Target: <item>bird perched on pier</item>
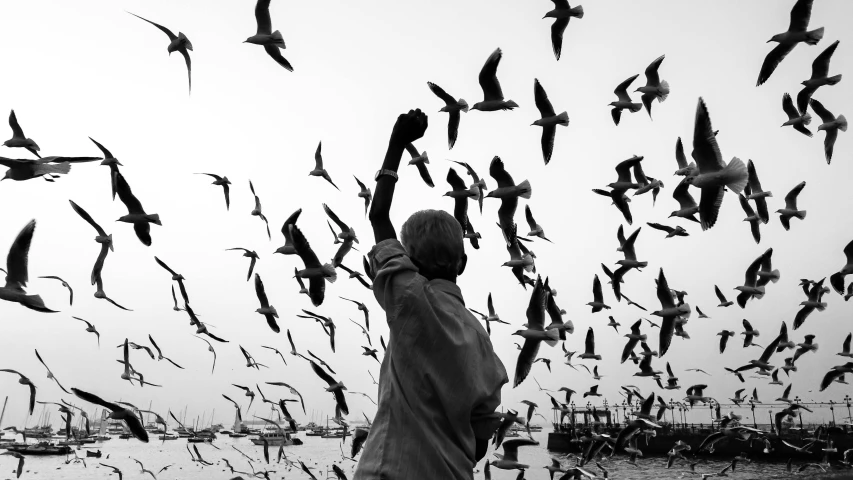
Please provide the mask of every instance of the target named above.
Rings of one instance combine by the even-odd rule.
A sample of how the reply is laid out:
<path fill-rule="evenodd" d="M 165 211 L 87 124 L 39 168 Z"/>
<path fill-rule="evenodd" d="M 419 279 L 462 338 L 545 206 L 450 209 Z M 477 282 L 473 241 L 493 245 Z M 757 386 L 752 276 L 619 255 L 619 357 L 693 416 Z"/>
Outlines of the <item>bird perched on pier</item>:
<path fill-rule="evenodd" d="M 192 42 L 181 32 L 176 36 L 172 31 L 165 27 L 135 14 L 128 12 L 132 15 L 145 21 L 156 27 L 168 36 L 170 42 L 167 48 L 169 55 L 177 51 L 184 57 L 188 73 L 189 91 L 191 92 L 192 81 L 191 74 L 191 60 L 189 52 L 193 50 Z"/>
<path fill-rule="evenodd" d="M 257 0 L 255 8 L 255 15 L 257 26 L 256 34 L 247 38 L 244 42 L 262 46 L 268 55 L 281 66 L 289 71 L 293 71 L 293 67 L 282 55 L 280 50 L 287 48 L 279 30 L 273 32 L 272 29 L 269 8 L 271 0 Z"/>
<path fill-rule="evenodd" d="M 512 100 L 505 100 L 496 74 L 498 66 L 502 57 L 502 51 L 498 47 L 487 59 L 479 74 L 479 83 L 484 95 L 484 100 L 471 106 L 471 110 L 489 111 L 506 110 L 511 110 L 518 107 L 518 104 Z"/>
<path fill-rule="evenodd" d="M 810 31 L 807 30 L 811 14 L 813 0 L 797 0 L 790 14 L 790 22 L 787 31 L 774 35 L 766 43 L 775 42 L 779 43 L 767 55 L 761 67 L 756 86 L 760 86 L 768 80 L 779 64 L 793 49 L 799 43 L 803 42 L 809 45 L 815 45 L 823 38 L 824 32 L 823 27 Z"/>

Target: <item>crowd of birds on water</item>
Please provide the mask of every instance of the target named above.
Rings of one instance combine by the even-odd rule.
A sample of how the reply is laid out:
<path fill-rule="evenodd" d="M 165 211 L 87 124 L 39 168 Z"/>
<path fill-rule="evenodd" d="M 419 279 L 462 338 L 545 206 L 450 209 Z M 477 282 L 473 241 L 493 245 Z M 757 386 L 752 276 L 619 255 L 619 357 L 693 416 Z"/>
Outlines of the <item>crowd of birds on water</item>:
<path fill-rule="evenodd" d="M 492 158 L 488 173 L 498 186 L 492 190 L 468 163 L 456 161 L 472 179 L 470 185 L 451 167 L 447 176 L 454 213 L 472 247 L 478 250 L 481 237 L 469 220 L 469 200 L 475 200 L 482 214 L 483 198 L 499 198 L 498 221 L 510 258 L 505 264 L 523 288 L 531 287 L 525 327 L 512 334 L 522 337 L 512 387 L 522 384 L 537 361 L 550 366 L 550 359 L 537 357 L 542 342 L 553 348 L 575 329 L 555 300 L 556 291 L 536 273 L 536 254 L 528 247 L 534 239 L 551 242 L 526 204 L 525 216 L 530 232 L 519 236 L 515 217 L 519 198 L 530 199 L 533 191 L 528 179 L 516 184 L 499 157 Z M 672 192 L 680 207 L 669 216 L 696 223 L 705 231 L 715 226 L 726 190 L 737 195 L 756 244 L 761 240 L 761 226 L 771 221 L 767 201 L 774 195 L 760 184 L 755 163 L 734 158 L 724 162 L 705 102 L 700 98 L 696 109 L 691 162 L 687 159 L 681 137 L 676 144 L 677 176 L 684 177 Z M 121 163 L 102 143 L 90 138 L 103 157 L 40 156 L 38 143 L 24 134 L 13 110 L 8 120 L 13 134 L 3 145 L 26 150 L 38 159 L 0 157 L 0 164 L 8 168 L 3 179 L 53 181 L 70 172 L 72 164 L 98 161 L 109 168 L 113 200 L 117 195 L 129 212 L 117 221 L 132 224 L 139 242 L 152 245 L 151 224 L 161 226 L 160 215 L 147 213 L 120 170 Z M 662 268 L 656 281 L 659 324 L 643 318 L 632 324 L 619 362 L 632 361 L 639 369 L 635 376 L 652 378 L 662 390 L 680 390 L 678 377 L 667 361 L 666 372 L 654 369 L 651 361 L 668 353 L 674 335 L 690 339 L 685 327 L 693 310 L 683 299 L 688 293 L 670 287 Z M 673 408 L 652 392 L 644 396 L 636 385 L 622 386 L 629 400 L 636 396 L 642 403 L 615 438 L 597 431 L 580 440 L 587 445 L 571 466 L 565 458 L 553 457 L 546 470 L 563 478 L 609 477 L 604 462 L 616 453 L 625 453 L 635 467 L 642 454 L 637 439 L 655 434 L 667 409 Z M 370 291 L 372 274 L 365 257 L 362 273 L 341 263 L 359 241 L 354 229 L 324 204 L 337 249 L 331 263 L 322 263 L 297 225 L 302 209 L 296 210 L 280 228 L 286 243 L 274 253 L 299 256 L 304 268 L 293 268 L 300 294 L 306 294 L 315 307 L 323 305 L 326 283 L 335 283 L 338 267 Z M 728 476 L 746 456 L 738 456 L 720 472 L 697 472 L 701 451 L 712 452 L 717 441 L 760 441 L 769 449 L 784 448 L 807 453 L 824 444 L 823 452 L 835 453 L 831 440 L 821 439 L 819 431 L 806 445 L 795 446 L 781 439 L 785 419 L 809 408 L 790 399 L 791 383 L 779 399 L 789 406 L 775 414 L 775 433 L 740 424 L 733 413 L 721 420 L 719 430 L 709 435 L 696 449 L 679 440 L 668 454 L 667 469 L 681 461 L 689 467 L 683 471 L 703 477 Z M 830 75 L 830 61 L 839 43 L 835 41 L 818 55 L 795 101 L 786 93 L 781 104 L 788 119 L 784 124 L 811 138 L 809 106 L 823 121 L 816 129 L 825 132 L 824 155 L 829 165 L 838 133 L 847 131 L 846 117 L 832 113 L 812 96 L 820 87 L 838 84 L 842 75 Z M 778 371 L 796 372 L 798 358 L 819 348 L 810 334 L 799 344 L 790 338 L 784 321 L 778 334 L 755 359 L 738 368 L 725 368 L 742 382 L 748 370 L 771 379 L 770 384 L 782 385 Z M 27 294 L 29 248 L 37 223 L 33 219 L 18 233 L 9 250 L 0 298 L 40 312 L 54 313 L 37 294 Z M 825 28 L 808 29 L 813 0 L 797 0 L 791 12 L 789 28 L 769 40 L 776 43 L 761 67 L 757 85 L 765 83 L 783 59 L 799 44 L 817 45 L 823 37 Z M 664 182 L 643 173 L 642 156 L 635 156 L 616 165 L 617 180 L 593 192 L 610 198 L 630 226 L 633 222 L 629 204 L 632 197 L 651 192 L 655 201 Z M 503 418 L 492 443 L 504 452 L 484 464 L 483 474 L 490 479 L 490 467 L 519 471 L 522 479 L 528 466 L 519 460 L 519 447 L 539 445 L 532 437 L 503 439 L 513 425 L 529 426 L 538 405 L 526 399 L 527 415 L 511 409 L 496 414 Z M 840 269 L 825 280 L 801 279 L 805 299 L 792 324 L 797 331 L 811 314 L 827 309 L 823 296 L 833 289 L 847 301 L 853 294 L 853 281 L 845 288 L 845 277 L 853 272 L 853 241 L 844 248 Z M 628 90 L 639 74 L 633 75 L 616 87 L 611 113 L 617 127 L 623 112 L 651 111 L 654 100 L 665 101 L 671 86 L 659 77 L 663 54 L 645 69 L 646 84 L 636 89 L 643 103 L 635 103 Z M 125 402 L 111 402 L 79 388 L 64 389 L 36 350 L 36 355 L 61 391 L 109 411 L 108 418 L 123 421 L 137 440 L 149 442 L 140 414 L 149 412 L 166 429 L 165 417 Z M 171 278 L 173 310 L 185 312 L 212 356 L 211 374 L 216 368 L 216 345 L 230 342 L 211 333 L 191 308 L 186 279 L 160 259 L 153 257 Z M 766 288 L 780 280 L 780 272 L 772 267 L 772 247 L 746 267 L 744 284 L 736 287 L 738 306 L 762 299 Z M 641 228 L 628 235 L 620 224 L 616 238 L 624 258 L 613 271 L 602 264 L 616 299 L 647 312 L 621 292 L 626 275 L 649 264 L 638 259 L 634 245 Z M 307 362 L 335 399 L 336 423 L 348 428 L 345 386 L 328 363 L 309 351 L 307 356 L 298 351 L 288 329 L 289 355 Z M 518 104 L 504 97 L 496 74 L 503 53 L 497 48 L 488 58 L 478 76 L 484 99 L 469 108 L 486 112 L 514 110 Z M 558 125 L 569 126 L 568 112 L 557 114 L 538 78 L 534 82 L 534 101 L 542 116 L 532 124 L 542 127 L 541 149 L 545 165 L 550 161 Z M 106 295 L 101 273 L 109 253 L 113 252 L 113 238 L 84 208 L 69 199 L 71 208 L 97 232 L 98 254 L 90 277 L 96 296 L 125 311 L 129 310 Z M 257 33 L 244 42 L 262 46 L 268 55 L 289 72 L 294 69 L 281 53 L 285 46 L 281 32 L 272 30 L 268 0 L 256 1 Z M 130 350 L 142 350 L 152 360 L 165 360 L 182 370 L 148 335 L 151 347 L 124 339 L 121 378 L 140 387 L 153 386 L 131 362 Z M 297 425 L 286 404 L 293 402 L 305 413 L 303 395 L 288 382 L 265 382 L 286 389 L 297 398 L 268 399 L 258 387 L 233 385 L 253 402 L 257 392 L 295 432 Z M 551 29 L 552 50 L 559 61 L 564 33 L 572 18 L 583 19 L 583 6 L 571 7 L 566 0 L 552 0 L 556 7 L 544 16 L 554 19 Z M 448 113 L 448 149 L 455 145 L 462 113 L 470 111 L 467 103 L 428 81 L 428 88 L 446 104 L 439 111 Z M 61 403 L 37 401 L 34 381 L 14 369 L 0 370 L 19 376 L 19 383 L 29 388 L 29 415 L 37 403 L 57 406 L 68 427 L 76 411 L 90 424 L 84 409 L 62 399 Z M 179 52 L 185 60 L 191 90 L 191 43 L 187 36 L 133 14 L 163 31 L 169 38 L 168 53 Z M 787 192 L 784 207 L 776 211 L 785 230 L 791 229 L 790 219 L 806 220 L 796 201 L 805 186 L 804 181 Z M 277 310 L 268 300 L 260 274 L 253 274 L 259 309 L 273 333 L 280 333 Z M 574 358 L 599 362 L 593 327 L 588 327 L 582 354 L 562 348 L 568 366 Z M 369 342 L 362 353 L 381 363 L 370 337 L 369 309 L 364 302 L 343 297 L 364 313 L 364 324 L 353 321 Z M 424 183 L 433 188 L 428 155 L 411 144 L 406 148 Z M 325 331 L 334 354 L 337 325 L 332 318 L 304 309 L 297 316 L 317 321 Z M 853 372 L 853 361 L 830 368 L 820 382 L 820 392 L 844 380 L 844 374 Z M 786 464 L 787 471 L 852 467 L 850 449 L 835 463 Z M 690 406 L 720 402 L 705 393 L 707 384 L 687 387 L 684 402 Z M 496 311 L 490 293 L 485 314 L 473 309 L 491 334 L 491 323 L 509 324 Z M 600 278 L 595 274 L 590 305 L 593 314 L 611 308 L 605 303 Z M 339 190 L 323 163 L 320 143 L 310 175 L 321 178 Z M 367 437 L 367 430 L 355 430 L 350 456 L 341 451 L 342 462 L 355 460 Z M 666 233 L 665 239 L 690 236 L 685 227 L 648 222 L 649 227 Z M 572 388 L 563 387 L 565 402 L 549 395 L 553 408 L 563 416 L 571 413 Z M 274 470 L 256 470 L 252 458 L 242 452 L 253 472 L 241 472 L 223 459 L 231 473 L 269 479 Z M 230 181 L 224 174 L 200 173 L 213 178 L 213 185 L 222 187 L 226 210 L 230 209 Z M 293 462 L 279 446 L 277 462 L 317 478 L 304 461 Z M 255 206 L 251 213 L 264 223 L 269 239 L 271 235 L 260 198 L 249 180 Z M 743 319 L 744 349 L 753 345 L 759 331 Z M 250 260 L 247 281 L 251 279 L 259 254 L 246 248 L 231 248 Z M 658 351 L 649 347 L 642 323 L 659 330 Z M 248 368 L 268 367 L 239 345 Z M 367 214 L 372 191 L 355 177 Z M 739 388 L 731 402 L 760 402 L 756 388 L 748 399 Z M 720 354 L 736 331 L 724 330 L 718 333 Z M 773 354 L 794 350 L 781 367 L 771 363 Z M 717 285 L 713 286 L 722 308 L 734 305 Z M 46 276 L 69 290 L 69 304 L 73 304 L 73 288 L 59 276 Z M 853 358 L 849 333 L 838 356 Z M 193 445 L 192 460 L 203 466 L 212 466 Z M 101 338 L 96 326 L 83 318 L 72 317 L 86 324 L 85 330 Z M 18 458 L 17 477 L 23 473 L 24 457 L 16 452 L 4 452 Z M 259 345 L 275 354 L 286 364 L 286 356 L 274 346 Z M 257 417 L 284 433 L 284 426 L 275 420 Z M 348 476 L 338 464 L 331 466 L 339 480 Z M 582 397 L 601 397 L 595 384 Z M 599 381 L 598 368 L 579 364 Z M 241 404 L 223 394 L 240 416 Z M 691 186 L 701 192 L 698 204 L 690 192 Z M 608 325 L 618 332 L 619 325 L 611 315 Z M 264 444 L 264 459 L 270 463 L 269 445 Z M 136 460 L 144 474 L 157 475 Z M 121 469 L 102 464 L 122 478 Z M 697 318 L 710 318 L 696 306 Z M 67 462 L 84 462 L 77 454 Z M 181 424 L 171 411 L 166 415 Z"/>

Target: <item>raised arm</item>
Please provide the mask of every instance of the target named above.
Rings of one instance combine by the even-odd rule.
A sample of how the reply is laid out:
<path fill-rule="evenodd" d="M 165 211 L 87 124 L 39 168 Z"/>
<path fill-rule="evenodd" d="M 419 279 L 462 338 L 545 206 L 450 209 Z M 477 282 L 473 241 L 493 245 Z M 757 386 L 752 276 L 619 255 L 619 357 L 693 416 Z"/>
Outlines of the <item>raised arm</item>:
<path fill-rule="evenodd" d="M 405 146 L 423 136 L 428 124 L 427 116 L 418 109 L 400 115 L 396 122 L 390 138 L 388 148 L 380 170 L 377 172 L 376 185 L 369 217 L 374 231 L 375 243 L 388 239 L 397 237 L 389 215 L 394 193 L 396 181 L 396 175 Z"/>

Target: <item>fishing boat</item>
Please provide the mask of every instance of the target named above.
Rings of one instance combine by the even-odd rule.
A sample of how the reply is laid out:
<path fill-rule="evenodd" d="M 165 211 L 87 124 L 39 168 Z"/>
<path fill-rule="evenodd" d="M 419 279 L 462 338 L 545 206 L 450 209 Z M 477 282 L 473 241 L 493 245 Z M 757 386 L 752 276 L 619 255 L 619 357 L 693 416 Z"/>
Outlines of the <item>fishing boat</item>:
<path fill-rule="evenodd" d="M 232 432 L 227 435 L 231 438 L 243 438 L 249 435 L 245 433 L 236 433 Z"/>
<path fill-rule="evenodd" d="M 265 443 L 270 446 L 279 446 L 302 445 L 301 439 L 292 437 L 290 433 L 276 430 L 272 428 L 270 429 L 266 429 L 256 438 L 251 439 L 252 443 L 256 445 L 264 445 Z"/>
<path fill-rule="evenodd" d="M 41 442 L 36 444 L 14 444 L 6 446 L 6 450 L 24 455 L 44 456 L 53 455 L 64 455 L 72 453 L 72 449 L 68 446 L 61 446 L 45 442 Z"/>
<path fill-rule="evenodd" d="M 169 432 L 167 432 L 162 435 L 159 436 L 158 439 L 163 441 L 170 440 L 176 440 L 180 437 L 177 434 Z"/>

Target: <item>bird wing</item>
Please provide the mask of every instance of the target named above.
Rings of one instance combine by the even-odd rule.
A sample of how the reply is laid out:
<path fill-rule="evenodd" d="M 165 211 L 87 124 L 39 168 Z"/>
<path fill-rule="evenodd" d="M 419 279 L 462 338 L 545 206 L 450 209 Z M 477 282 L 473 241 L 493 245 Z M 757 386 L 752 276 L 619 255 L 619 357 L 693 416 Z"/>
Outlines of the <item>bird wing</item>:
<path fill-rule="evenodd" d="M 709 187 L 701 189 L 701 195 L 699 205 L 700 223 L 704 231 L 713 227 L 717 220 L 725 191 L 723 187 Z"/>
<path fill-rule="evenodd" d="M 811 99 L 810 104 L 812 108 L 818 115 L 824 123 L 826 123 L 834 121 L 836 117 L 827 109 L 822 105 L 822 103 L 815 99 Z"/>
<path fill-rule="evenodd" d="M 427 186 L 434 188 L 434 183 L 429 172 L 428 168 L 424 162 L 418 162 L 416 166 L 420 176 Z"/>
<path fill-rule="evenodd" d="M 175 40 L 178 37 L 172 33 L 169 29 L 163 26 L 132 13 L 127 12 L 153 25 L 159 29 L 166 34 L 171 41 Z"/>
<path fill-rule="evenodd" d="M 534 79 L 534 97 L 536 106 L 539 111 L 542 118 L 551 117 L 555 116 L 556 114 L 549 99 L 544 89 L 538 79 Z"/>
<path fill-rule="evenodd" d="M 289 225 L 295 225 L 302 211 L 300 207 L 288 217 L 285 221 L 282 227 L 281 231 L 287 243 L 292 243 L 292 238 L 289 229 Z"/>
<path fill-rule="evenodd" d="M 631 102 L 631 99 L 627 92 L 627 89 L 631 84 L 638 76 L 640 74 L 635 74 L 624 81 L 618 85 L 614 91 L 620 101 Z"/>
<path fill-rule="evenodd" d="M 817 56 L 812 65 L 812 79 L 827 77 L 829 73 L 829 68 L 830 60 L 840 41 L 837 40 Z M 803 105 L 802 111 L 805 112 L 805 107 L 808 105 Z"/>
<path fill-rule="evenodd" d="M 529 373 L 540 348 L 541 340 L 525 339 L 524 343 L 518 357 L 516 367 L 514 379 L 514 387 L 515 387 L 522 383 Z"/>
<path fill-rule="evenodd" d="M 547 292 L 542 283 L 541 277 L 537 277 L 537 280 L 531 293 L 531 297 L 526 312 L 526 316 L 528 323 L 528 328 L 532 330 L 544 330 L 544 326 L 546 297 Z"/>
<path fill-rule="evenodd" d="M 659 67 L 664 59 L 666 55 L 662 55 L 654 60 L 645 70 L 645 74 L 647 81 L 647 86 L 656 86 L 660 84 L 660 81 L 658 71 Z"/>
<path fill-rule="evenodd" d="M 616 172 L 618 176 L 618 182 L 623 183 L 631 183 L 631 168 L 642 160 L 641 158 L 636 156 L 629 159 L 625 160 L 619 163 L 615 168 Z"/>
<path fill-rule="evenodd" d="M 255 7 L 255 16 L 257 24 L 257 34 L 271 34 L 272 32 L 270 13 L 269 8 L 271 0 L 258 0 Z"/>
<path fill-rule="evenodd" d="M 701 173 L 707 173 L 719 171 L 725 167 L 725 165 L 717 142 L 705 102 L 700 97 L 697 107 L 695 118 L 693 145 L 693 149 L 692 155 Z"/>
<path fill-rule="evenodd" d="M 763 362 L 768 362 L 770 358 L 775 351 L 777 347 L 781 340 L 781 336 L 777 336 L 772 342 L 770 342 L 763 352 L 759 360 Z"/>
<path fill-rule="evenodd" d="M 805 32 L 809 24 L 813 0 L 798 0 L 792 9 L 790 15 L 790 21 L 788 29 L 789 32 Z"/>
<path fill-rule="evenodd" d="M 116 183 L 116 190 L 122 203 L 124 203 L 130 214 L 134 214 L 145 213 L 140 201 L 134 196 L 129 185 L 124 178 L 122 174 L 117 172 L 115 175 Z"/>
<path fill-rule="evenodd" d="M 333 384 L 338 383 L 321 367 L 313 361 L 309 360 L 311 364 L 312 370 L 323 380 L 330 386 L 335 385 Z"/>
<path fill-rule="evenodd" d="M 795 44 L 784 44 L 780 43 L 767 54 L 761 68 L 757 82 L 757 86 L 759 86 L 766 82 L 775 70 L 779 64 L 792 50 Z"/>
<path fill-rule="evenodd" d="M 796 109 L 793 103 L 792 97 L 788 93 L 784 93 L 783 97 L 782 106 L 783 110 L 787 115 L 789 119 L 794 119 L 800 116 L 800 112 Z"/>
<path fill-rule="evenodd" d="M 17 120 L 14 110 L 11 111 L 9 118 L 9 124 L 13 132 L 13 137 L 26 138 Z"/>
<path fill-rule="evenodd" d="M 676 148 L 675 153 L 676 159 L 679 169 L 682 169 L 688 167 L 688 164 L 684 152 L 683 144 L 681 138 L 682 137 L 678 137 L 676 144 Z"/>
<path fill-rule="evenodd" d="M 669 233 L 673 232 L 675 229 L 671 227 L 657 223 L 648 222 L 647 225 L 648 225 L 652 228 L 663 231 Z"/>
<path fill-rule="evenodd" d="M 562 46 L 564 33 L 569 23 L 570 17 L 560 18 L 555 20 L 551 27 L 551 38 L 553 51 L 557 60 L 559 60 L 561 55 Z"/>
<path fill-rule="evenodd" d="M 296 225 L 290 225 L 289 228 L 294 247 L 297 253 L 302 260 L 306 268 L 318 268 L 322 266 L 319 260 L 314 252 L 311 248 L 309 243 L 300 230 Z"/>
<path fill-rule="evenodd" d="M 456 99 L 450 95 L 444 90 L 439 86 L 431 82 L 427 82 L 429 89 L 438 97 L 445 102 L 446 105 L 452 105 L 457 103 Z"/>
<path fill-rule="evenodd" d="M 640 227 L 628 237 L 622 247 L 622 251 L 624 255 L 626 260 L 636 261 L 635 244 L 637 237 L 641 230 L 641 227 Z"/>
<path fill-rule="evenodd" d="M 497 69 L 502 56 L 501 48 L 497 48 L 487 59 L 479 74 L 479 82 L 484 94 L 484 100 L 488 101 L 503 100 L 503 94 L 498 80 L 496 74 Z"/>
<path fill-rule="evenodd" d="M 589 326 L 587 334 L 585 338 L 585 353 L 594 353 L 595 349 L 595 341 L 593 328 Z"/>
<path fill-rule="evenodd" d="M 34 218 L 20 231 L 10 248 L 7 257 L 7 266 L 6 283 L 7 287 L 18 288 L 25 287 L 28 280 L 28 255 L 36 224 Z"/>
<path fill-rule="evenodd" d="M 350 227 L 339 219 L 339 217 L 329 208 L 327 204 L 323 203 L 323 208 L 326 213 L 333 222 L 335 222 L 342 231 L 342 232 L 346 232 L 350 231 Z"/>
<path fill-rule="evenodd" d="M 786 209 L 797 210 L 797 198 L 799 194 L 805 186 L 807 182 L 803 181 L 792 189 L 785 197 Z"/>
<path fill-rule="evenodd" d="M 661 304 L 664 309 L 675 307 L 675 304 L 672 293 L 670 289 L 662 268 L 661 267 L 659 274 L 657 285 L 657 296 Z"/>
<path fill-rule="evenodd" d="M 675 316 L 668 316 L 662 318 L 659 335 L 659 342 L 660 356 L 665 355 L 669 348 L 673 337 L 676 325 L 675 324 Z M 649 360 L 649 369 L 652 356 L 650 355 L 643 358 Z"/>
<path fill-rule="evenodd" d="M 714 286 L 716 295 L 721 303 L 726 303 L 728 302 L 726 298 L 717 285 Z"/>
<path fill-rule="evenodd" d="M 123 410 L 123 407 L 113 403 L 108 402 L 93 394 L 72 387 L 71 390 L 77 397 L 83 400 L 108 409 L 112 411 L 118 411 Z"/>
<path fill-rule="evenodd" d="M 505 169 L 503 161 L 496 155 L 492 160 L 489 167 L 489 175 L 496 180 L 499 188 L 510 187 L 516 185 L 510 175 Z"/>
<path fill-rule="evenodd" d="M 69 201 L 73 209 L 77 214 L 91 225 L 97 231 L 100 236 L 106 236 L 106 232 L 99 226 L 87 212 L 70 199 Z"/>
<path fill-rule="evenodd" d="M 745 277 L 744 286 L 755 286 L 758 272 L 761 266 L 764 256 L 765 255 L 761 255 L 750 264 L 745 273 Z"/>
<path fill-rule="evenodd" d="M 157 257 L 155 256 L 154 258 L 157 263 L 171 274 L 176 277 L 178 274 L 164 263 L 164 262 Z"/>
<path fill-rule="evenodd" d="M 269 308 L 269 302 L 265 292 L 264 286 L 261 277 L 256 272 L 255 277 L 255 291 L 260 303 L 263 308 Z"/>

